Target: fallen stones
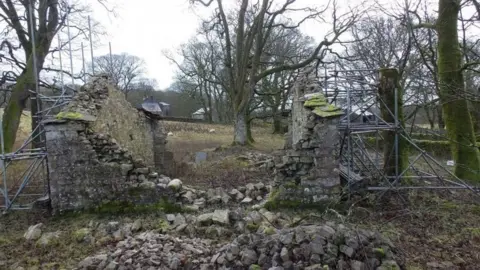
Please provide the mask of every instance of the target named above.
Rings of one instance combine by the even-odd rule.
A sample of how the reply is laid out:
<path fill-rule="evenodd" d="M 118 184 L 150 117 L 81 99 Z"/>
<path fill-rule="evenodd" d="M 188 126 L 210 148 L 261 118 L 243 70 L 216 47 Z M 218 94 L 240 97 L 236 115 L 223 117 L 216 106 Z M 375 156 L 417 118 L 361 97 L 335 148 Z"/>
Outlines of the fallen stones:
<path fill-rule="evenodd" d="M 228 225 L 230 222 L 229 215 L 230 217 L 230 211 L 228 210 L 215 210 L 213 214 L 212 215 L 212 221 L 215 223 L 222 225 Z"/>
<path fill-rule="evenodd" d="M 182 187 L 182 181 L 179 179 L 174 179 L 170 181 L 167 186 L 168 187 L 175 190 L 180 190 Z"/>
<path fill-rule="evenodd" d="M 128 236 L 123 240 L 117 243 L 116 247 L 107 253 L 88 257 L 79 263 L 79 269 L 151 269 L 196 269 L 328 269 L 346 269 L 357 270 L 374 269 L 378 270 L 391 269 L 400 269 L 400 265 L 395 259 L 395 249 L 389 246 L 388 240 L 383 238 L 378 234 L 363 230 L 352 230 L 341 224 L 337 225 L 331 223 L 320 225 L 299 226 L 292 228 L 276 230 L 269 234 L 255 232 L 251 233 L 242 233 L 226 244 L 218 245 L 213 243 L 232 232 L 227 229 L 214 225 L 231 223 L 232 210 L 218 210 L 195 217 L 186 215 L 181 218 L 177 215 L 169 219 L 177 220 L 184 219 L 188 222 L 178 226 L 184 229 L 190 227 L 188 223 L 195 218 L 198 225 L 209 225 L 197 228 L 205 230 L 197 232 L 202 238 L 176 236 L 149 232 L 144 232 L 134 236 Z M 338 242 L 338 236 L 347 239 L 352 235 L 356 235 L 365 241 L 348 241 Z M 372 251 L 389 248 L 380 255 Z M 212 240 L 205 239 L 210 236 Z"/>
<path fill-rule="evenodd" d="M 27 231 L 24 235 L 24 238 L 28 241 L 35 241 L 37 240 L 41 237 L 42 233 L 42 229 L 43 225 L 44 224 L 40 223 L 29 227 Z"/>
<path fill-rule="evenodd" d="M 332 236 L 340 233 L 347 237 L 352 234 L 363 235 L 363 232 L 353 231 L 342 226 L 333 226 L 329 225 L 317 225 L 301 226 L 291 229 L 283 229 L 270 235 L 266 234 L 252 233 L 239 235 L 233 242 L 221 248 L 221 252 L 217 256 L 225 255 L 226 261 L 222 264 L 216 263 L 219 268 L 239 267 L 238 260 L 240 260 L 241 266 L 247 268 L 257 264 L 260 269 L 325 269 L 325 265 L 331 267 L 330 269 L 400 269 L 398 263 L 394 261 L 394 252 L 387 258 L 375 257 L 379 263 L 372 268 L 365 268 L 371 264 L 372 256 L 363 251 L 374 249 L 378 246 L 386 245 L 387 240 L 383 238 L 378 234 L 364 242 L 356 243 L 357 247 L 352 247 L 343 243 L 337 244 Z M 233 251 L 242 250 L 239 256 Z"/>

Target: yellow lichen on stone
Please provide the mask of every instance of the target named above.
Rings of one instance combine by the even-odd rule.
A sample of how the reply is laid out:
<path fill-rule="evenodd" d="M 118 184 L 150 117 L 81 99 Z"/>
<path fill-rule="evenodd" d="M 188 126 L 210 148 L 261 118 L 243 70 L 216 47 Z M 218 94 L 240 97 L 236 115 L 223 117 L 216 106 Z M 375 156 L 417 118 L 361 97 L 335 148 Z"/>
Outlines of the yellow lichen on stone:
<path fill-rule="evenodd" d="M 343 111 L 339 110 L 341 109 L 334 110 L 330 107 L 329 106 L 325 106 L 323 107 L 318 107 L 313 110 L 313 114 L 314 113 L 319 116 L 322 117 L 326 118 L 327 117 L 339 116 L 343 115 Z M 334 107 L 333 105 L 329 104 L 330 105 Z"/>
<path fill-rule="evenodd" d="M 328 101 L 322 93 L 313 93 L 305 96 L 306 100 L 304 103 L 304 107 L 307 108 L 312 109 L 315 114 L 321 117 L 330 117 L 343 115 L 343 113 L 341 109 L 333 105 L 328 103 Z"/>
<path fill-rule="evenodd" d="M 319 95 L 314 95 L 310 97 L 305 101 L 304 106 L 304 107 L 309 108 L 315 107 L 324 106 L 328 104 L 326 98 L 320 93 L 317 94 Z"/>
<path fill-rule="evenodd" d="M 78 112 L 61 112 L 56 115 L 57 120 L 58 119 L 68 119 L 79 120 L 83 118 L 83 114 L 82 114 Z"/>

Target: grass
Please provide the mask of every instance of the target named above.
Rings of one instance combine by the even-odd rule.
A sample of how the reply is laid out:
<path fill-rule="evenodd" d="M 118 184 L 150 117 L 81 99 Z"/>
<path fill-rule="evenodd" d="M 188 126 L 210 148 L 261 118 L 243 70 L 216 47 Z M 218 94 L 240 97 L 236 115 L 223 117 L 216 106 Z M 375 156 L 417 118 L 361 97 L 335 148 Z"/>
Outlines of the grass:
<path fill-rule="evenodd" d="M 17 160 L 10 163 L 6 168 L 7 182 L 8 191 L 10 199 L 16 193 L 22 181 L 25 172 L 34 162 L 34 160 Z M 22 113 L 22 114 L 16 140 L 13 149 L 17 150 L 23 145 L 25 141 L 31 133 L 31 119 L 30 112 L 26 111 Z M 34 174 L 29 184 L 27 185 L 22 194 L 22 200 L 17 200 L 17 202 L 22 202 L 28 203 L 31 198 L 28 194 L 42 194 L 44 190 L 44 184 L 42 181 L 46 176 L 39 174 Z M 3 170 L 0 173 L 0 188 L 4 189 L 3 176 Z M 0 206 L 4 204 L 4 198 L 0 194 Z M 3 108 L 0 108 L 0 117 L 3 117 Z M 26 146 L 27 150 L 30 146 L 29 144 Z M 40 171 L 44 172 L 41 169 L 37 171 Z M 38 197 L 40 196 L 36 195 L 34 196 Z"/>
<path fill-rule="evenodd" d="M 169 150 L 173 152 L 176 161 L 180 161 L 188 154 L 210 148 L 215 148 L 221 146 L 229 146 L 233 141 L 233 126 L 231 125 L 210 124 L 200 123 L 186 123 L 180 122 L 164 121 L 163 123 L 167 132 L 173 133 L 173 136 L 169 136 L 167 146 Z M 270 125 L 266 124 L 262 125 L 258 124 L 253 127 L 252 133 L 255 141 L 252 148 L 262 151 L 270 151 L 281 148 L 283 145 L 284 139 L 282 135 L 272 134 Z M 210 134 L 210 130 L 214 130 L 216 131 Z"/>
<path fill-rule="evenodd" d="M 264 180 L 269 176 L 264 172 L 250 169 L 250 164 L 244 164 L 235 157 L 246 152 L 266 153 L 283 148 L 284 138 L 282 135 L 272 134 L 270 125 L 261 122 L 254 125 L 252 131 L 255 141 L 252 146 L 246 147 L 232 147 L 233 135 L 233 126 L 229 125 L 210 124 L 200 123 L 185 123 L 164 121 L 164 125 L 167 132 L 171 132 L 174 135 L 167 138 L 167 149 L 173 153 L 176 164 L 176 168 L 173 176 L 181 178 L 186 184 L 205 187 L 220 187 L 229 188 L 234 185 L 245 184 L 249 182 L 256 182 Z M 197 165 L 193 165 L 195 158 L 195 153 L 200 151 L 206 151 L 208 157 L 206 162 Z"/>
<path fill-rule="evenodd" d="M 478 252 L 480 248 L 480 220 L 478 200 L 471 191 L 457 191 L 453 192 L 443 191 L 412 191 L 407 194 L 408 206 L 389 207 L 387 210 L 369 206 L 370 213 L 368 217 L 352 218 L 351 222 L 370 229 L 376 229 L 391 239 L 400 250 L 407 262 L 407 269 L 426 269 L 429 262 L 450 262 L 463 269 L 474 269 L 467 266 L 480 265 L 480 256 Z M 376 203 L 384 204 L 387 197 Z"/>

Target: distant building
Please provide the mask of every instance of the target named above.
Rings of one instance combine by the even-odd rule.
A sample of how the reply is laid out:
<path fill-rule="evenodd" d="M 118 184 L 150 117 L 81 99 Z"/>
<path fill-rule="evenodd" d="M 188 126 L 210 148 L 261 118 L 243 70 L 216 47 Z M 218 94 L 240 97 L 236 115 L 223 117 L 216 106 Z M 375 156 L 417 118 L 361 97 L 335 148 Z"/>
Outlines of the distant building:
<path fill-rule="evenodd" d="M 163 116 L 171 116 L 171 105 L 167 103 L 163 102 L 159 102 L 159 105 L 162 110 L 163 114 Z"/>
<path fill-rule="evenodd" d="M 152 96 L 143 99 L 142 103 L 138 106 L 137 105 L 137 109 L 149 112 L 159 116 L 171 116 L 171 108 L 170 104 L 163 102 L 159 102 Z"/>
<path fill-rule="evenodd" d="M 192 112 L 191 118 L 195 119 L 199 119 L 204 120 L 206 119 L 206 114 L 204 108 L 201 108 L 199 109 L 193 113 Z"/>

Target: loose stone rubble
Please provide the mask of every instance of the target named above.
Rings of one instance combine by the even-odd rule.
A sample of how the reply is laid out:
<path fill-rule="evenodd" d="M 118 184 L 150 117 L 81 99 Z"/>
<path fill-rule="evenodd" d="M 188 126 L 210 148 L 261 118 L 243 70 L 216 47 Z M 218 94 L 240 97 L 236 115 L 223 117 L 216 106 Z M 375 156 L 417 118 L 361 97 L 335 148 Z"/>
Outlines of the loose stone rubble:
<path fill-rule="evenodd" d="M 98 255 L 87 257 L 79 263 L 79 269 L 208 269 L 350 269 L 354 270 L 371 269 L 401 269 L 395 260 L 395 250 L 390 242 L 374 232 L 363 230 L 352 230 L 341 224 L 328 223 L 321 225 L 313 225 L 277 230 L 270 234 L 262 233 L 244 233 L 239 235 L 232 241 L 223 245 L 218 243 L 218 239 L 192 238 L 181 237 L 151 231 L 128 237 L 124 240 L 118 242 L 115 247 Z"/>

